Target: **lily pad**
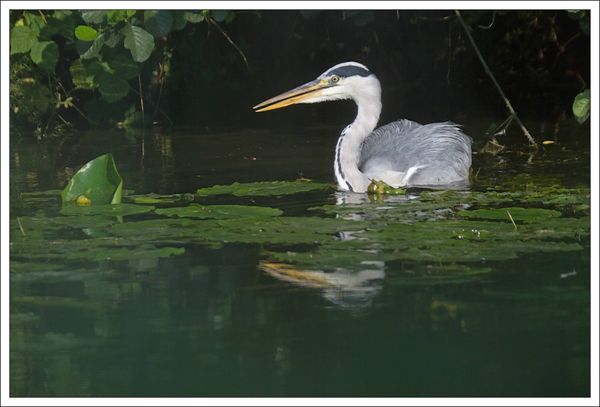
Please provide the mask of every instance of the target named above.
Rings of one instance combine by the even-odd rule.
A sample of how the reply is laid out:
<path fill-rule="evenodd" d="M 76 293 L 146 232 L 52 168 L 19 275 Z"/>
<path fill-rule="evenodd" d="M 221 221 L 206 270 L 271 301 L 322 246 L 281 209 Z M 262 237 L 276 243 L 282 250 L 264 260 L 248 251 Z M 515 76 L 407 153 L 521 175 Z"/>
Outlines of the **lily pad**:
<path fill-rule="evenodd" d="M 297 180 L 293 181 L 271 181 L 267 182 L 235 183 L 228 185 L 218 185 L 210 187 L 198 189 L 196 193 L 198 196 L 203 197 L 218 195 L 251 196 L 277 196 L 300 193 L 304 192 L 321 191 L 333 189 L 333 185 L 328 183 L 323 183 L 306 180 Z"/>
<path fill-rule="evenodd" d="M 83 197 L 87 198 L 91 205 L 106 204 L 119 204 L 121 200 L 123 181 L 117 170 L 112 154 L 104 154 L 85 164 L 71 179 L 63 191 L 61 195 L 63 203 L 75 203 Z"/>
<path fill-rule="evenodd" d="M 280 209 L 256 206 L 232 205 L 210 205 L 206 206 L 197 204 L 192 204 L 185 207 L 175 207 L 155 210 L 157 214 L 173 217 L 204 219 L 221 219 L 244 218 L 255 218 L 279 216 L 283 213 Z"/>
<path fill-rule="evenodd" d="M 132 201 L 137 204 L 148 204 L 152 205 L 157 204 L 165 204 L 186 203 L 194 200 L 194 194 L 174 194 L 164 195 L 153 193 L 138 195 L 131 195 L 127 196 L 127 199 Z"/>

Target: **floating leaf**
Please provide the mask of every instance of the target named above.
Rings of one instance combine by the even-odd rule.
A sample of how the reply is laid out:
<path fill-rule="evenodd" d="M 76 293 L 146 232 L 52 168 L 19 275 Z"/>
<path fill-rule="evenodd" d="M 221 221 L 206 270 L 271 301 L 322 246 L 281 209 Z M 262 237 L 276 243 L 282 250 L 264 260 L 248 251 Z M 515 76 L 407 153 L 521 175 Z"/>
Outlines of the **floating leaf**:
<path fill-rule="evenodd" d="M 206 205 L 208 206 L 194 204 L 184 207 L 175 207 L 155 210 L 157 214 L 170 216 L 196 218 L 201 219 L 221 219 L 244 218 L 255 218 L 279 216 L 283 213 L 280 209 L 256 206 L 230 205 Z"/>
<path fill-rule="evenodd" d="M 149 58 L 154 48 L 154 37 L 149 33 L 140 27 L 128 24 L 123 29 L 123 33 L 125 36 L 124 44 L 125 48 L 129 49 L 135 62 L 143 62 Z"/>
<path fill-rule="evenodd" d="M 306 192 L 333 189 L 332 185 L 327 183 L 323 183 L 301 180 L 293 181 L 273 181 L 267 182 L 235 183 L 228 185 L 218 185 L 210 187 L 198 189 L 196 195 L 203 197 L 215 195 L 253 196 L 276 196 Z"/>
<path fill-rule="evenodd" d="M 29 27 L 25 26 L 16 26 L 11 29 L 10 34 L 10 54 L 13 54 L 29 52 L 33 46 L 37 41 L 37 36 Z"/>
<path fill-rule="evenodd" d="M 144 13 L 144 25 L 147 30 L 156 37 L 162 37 L 166 35 L 171 29 L 173 22 L 173 18 L 170 10 L 145 10 Z"/>
<path fill-rule="evenodd" d="M 99 35 L 98 31 L 91 27 L 86 25 L 80 25 L 76 27 L 74 32 L 75 36 L 78 40 L 89 42 L 95 40 L 98 36 Z"/>
<path fill-rule="evenodd" d="M 122 179 L 116 168 L 112 154 L 104 154 L 85 164 L 71 179 L 63 191 L 61 195 L 63 203 L 70 203 L 74 202 L 82 195 L 86 197 L 90 200 L 92 205 L 109 204 L 107 203 L 117 204 L 121 202 L 121 194 L 123 183 Z"/>
<path fill-rule="evenodd" d="M 150 193 L 151 194 L 139 195 L 132 195 L 127 197 L 127 199 L 131 200 L 135 203 L 140 204 L 163 204 L 184 203 L 191 202 L 194 198 L 194 194 L 175 194 L 165 195 Z"/>

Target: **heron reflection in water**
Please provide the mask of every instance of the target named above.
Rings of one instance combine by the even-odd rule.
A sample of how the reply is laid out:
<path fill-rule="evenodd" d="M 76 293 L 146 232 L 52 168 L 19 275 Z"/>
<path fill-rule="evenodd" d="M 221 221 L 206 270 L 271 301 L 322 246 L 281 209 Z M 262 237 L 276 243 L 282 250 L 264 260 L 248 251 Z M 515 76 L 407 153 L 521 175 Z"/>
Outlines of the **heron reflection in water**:
<path fill-rule="evenodd" d="M 471 161 L 471 138 L 464 134 L 456 123 L 446 122 L 423 125 L 404 119 L 390 123 L 375 130 L 382 108 L 380 82 L 366 66 L 355 62 L 345 62 L 330 68 L 314 80 L 254 106 L 256 112 L 272 110 L 299 103 L 316 103 L 336 100 L 353 99 L 358 109 L 356 119 L 342 131 L 336 146 L 334 168 L 338 186 L 342 190 L 362 193 L 367 191 L 371 181 L 382 181 L 393 187 L 454 187 L 468 184 Z"/>

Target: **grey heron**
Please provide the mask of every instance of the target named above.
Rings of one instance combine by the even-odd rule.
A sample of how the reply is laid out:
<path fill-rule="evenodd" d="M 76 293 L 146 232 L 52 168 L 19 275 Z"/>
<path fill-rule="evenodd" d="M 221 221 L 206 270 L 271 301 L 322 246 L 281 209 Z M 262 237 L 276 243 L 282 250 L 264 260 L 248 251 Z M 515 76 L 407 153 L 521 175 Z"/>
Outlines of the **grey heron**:
<path fill-rule="evenodd" d="M 382 181 L 393 187 L 461 186 L 468 183 L 471 160 L 471 138 L 463 133 L 459 125 L 449 122 L 435 123 L 423 125 L 404 119 L 390 123 L 375 130 L 382 109 L 380 81 L 366 66 L 356 62 L 345 62 L 328 69 L 314 80 L 253 106 L 256 112 L 263 112 L 301 103 L 316 103 L 336 100 L 353 99 L 357 106 L 357 115 L 354 121 L 343 130 L 337 141 L 334 166 L 336 179 L 339 189 L 356 192 L 367 192 L 369 185 L 372 181 Z"/>

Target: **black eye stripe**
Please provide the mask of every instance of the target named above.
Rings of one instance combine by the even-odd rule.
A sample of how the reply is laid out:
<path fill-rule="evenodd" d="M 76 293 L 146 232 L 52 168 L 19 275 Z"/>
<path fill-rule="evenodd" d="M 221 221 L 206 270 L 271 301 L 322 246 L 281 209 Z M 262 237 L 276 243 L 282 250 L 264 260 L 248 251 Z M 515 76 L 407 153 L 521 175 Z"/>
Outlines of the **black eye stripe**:
<path fill-rule="evenodd" d="M 363 68 L 358 66 L 348 65 L 349 66 L 344 66 L 336 68 L 328 72 L 327 71 L 327 75 L 336 75 L 340 77 L 347 77 L 359 75 L 358 76 L 366 77 L 372 74 L 371 72 Z"/>

